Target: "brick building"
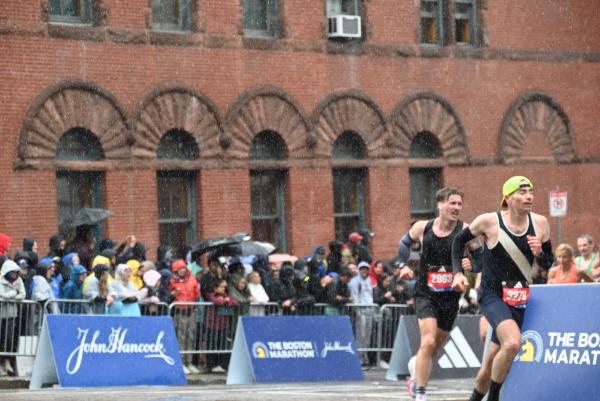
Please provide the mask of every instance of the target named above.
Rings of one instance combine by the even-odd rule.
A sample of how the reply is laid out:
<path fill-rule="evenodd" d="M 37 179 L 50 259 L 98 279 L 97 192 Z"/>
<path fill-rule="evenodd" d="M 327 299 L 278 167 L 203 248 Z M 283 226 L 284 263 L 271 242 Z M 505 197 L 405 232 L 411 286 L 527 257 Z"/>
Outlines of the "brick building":
<path fill-rule="evenodd" d="M 538 212 L 548 213 L 547 192 L 558 187 L 569 192 L 568 216 L 561 220 L 562 239 L 574 243 L 577 234 L 588 232 L 599 238 L 600 144 L 596 137 L 600 119 L 600 2 L 591 0 L 85 0 L 0 1 L 0 183 L 0 231 L 13 236 L 13 252 L 20 247 L 20 239 L 28 234 L 39 240 L 42 254 L 46 252 L 47 239 L 58 230 L 59 222 L 83 205 L 108 208 L 115 214 L 104 225 L 103 235 L 118 240 L 133 232 L 153 251 L 160 242 L 180 244 L 241 231 L 254 232 L 254 238 L 273 241 L 289 252 L 306 256 L 315 244 L 324 244 L 364 225 L 375 231 L 374 254 L 384 258 L 394 255 L 397 241 L 412 219 L 434 214 L 433 192 L 445 184 L 466 190 L 465 219 L 498 207 L 502 182 L 510 175 L 525 174 L 534 180 Z"/>

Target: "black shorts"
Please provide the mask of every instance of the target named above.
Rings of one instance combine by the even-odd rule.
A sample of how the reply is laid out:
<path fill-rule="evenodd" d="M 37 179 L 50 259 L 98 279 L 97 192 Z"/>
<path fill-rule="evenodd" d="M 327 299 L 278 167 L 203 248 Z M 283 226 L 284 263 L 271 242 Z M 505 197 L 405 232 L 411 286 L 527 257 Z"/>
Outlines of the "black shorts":
<path fill-rule="evenodd" d="M 520 329 L 522 326 L 526 308 L 514 308 L 509 306 L 505 303 L 497 295 L 491 294 L 487 294 L 480 297 L 479 301 L 480 309 L 492 328 L 492 335 L 490 340 L 499 345 L 499 340 L 496 333 L 496 327 L 503 321 L 511 319 L 515 321 Z"/>
<path fill-rule="evenodd" d="M 449 332 L 451 330 L 457 315 L 459 307 L 457 297 L 433 297 L 417 293 L 415 303 L 417 319 L 435 318 L 439 329 Z"/>

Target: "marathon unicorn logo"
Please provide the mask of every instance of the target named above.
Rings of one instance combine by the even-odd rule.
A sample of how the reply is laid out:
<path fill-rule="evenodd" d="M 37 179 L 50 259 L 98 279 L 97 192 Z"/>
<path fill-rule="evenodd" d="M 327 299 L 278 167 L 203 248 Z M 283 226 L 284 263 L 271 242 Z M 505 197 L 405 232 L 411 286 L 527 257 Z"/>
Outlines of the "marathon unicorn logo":
<path fill-rule="evenodd" d="M 269 357 L 268 351 L 266 345 L 261 342 L 255 342 L 252 347 L 252 353 L 255 359 L 264 359 Z"/>
<path fill-rule="evenodd" d="M 542 358 L 544 349 L 543 342 L 541 335 L 537 331 L 529 330 L 522 333 L 521 350 L 517 356 L 515 357 L 515 361 L 526 362 L 540 362 Z"/>

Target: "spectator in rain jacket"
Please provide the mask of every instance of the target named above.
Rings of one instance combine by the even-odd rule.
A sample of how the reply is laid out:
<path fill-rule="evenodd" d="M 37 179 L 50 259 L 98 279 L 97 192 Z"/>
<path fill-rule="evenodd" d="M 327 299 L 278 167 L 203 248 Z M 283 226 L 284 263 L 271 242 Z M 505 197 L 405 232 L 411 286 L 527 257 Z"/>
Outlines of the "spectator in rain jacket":
<path fill-rule="evenodd" d="M 11 240 L 9 236 L 3 233 L 0 233 L 0 265 L 3 264 L 6 259 L 8 259 L 8 248 L 9 250 L 11 244 Z"/>
<path fill-rule="evenodd" d="M 330 307 L 326 308 L 326 315 L 339 315 L 341 312 L 341 308 L 347 303 L 352 303 L 353 301 L 348 286 L 348 284 L 352 276 L 351 271 L 347 268 L 342 268 L 338 276 L 331 284 L 327 286 L 327 301 Z"/>
<path fill-rule="evenodd" d="M 310 257 L 311 260 L 315 260 L 318 262 L 319 268 L 319 276 L 322 277 L 326 275 L 328 271 L 327 270 L 328 267 L 325 262 L 325 256 L 326 252 L 324 247 L 320 245 L 317 245 L 313 250 Z"/>
<path fill-rule="evenodd" d="M 306 283 L 308 291 L 315 299 L 317 303 L 324 303 L 328 302 L 327 295 L 327 286 L 332 283 L 333 279 L 330 275 L 327 275 L 322 278 L 320 276 L 320 268 L 318 260 L 311 259 L 307 262 L 308 274 L 308 279 Z"/>
<path fill-rule="evenodd" d="M 236 309 L 239 303 L 227 293 L 228 284 L 226 279 L 221 279 L 217 284 L 213 291 L 207 296 L 207 300 L 214 305 L 207 310 L 205 325 L 206 329 L 206 341 L 208 349 L 223 349 L 231 345 L 227 343 L 230 336 L 229 330 L 232 322 L 236 315 Z M 207 354 L 207 365 L 206 370 L 209 371 L 218 366 L 226 370 L 229 364 L 229 354 L 216 353 L 218 354 Z"/>
<path fill-rule="evenodd" d="M 281 269 L 279 281 L 275 282 L 273 289 L 273 301 L 278 302 L 282 309 L 285 315 L 289 315 L 296 314 L 298 306 L 298 296 L 293 281 L 295 274 L 294 268 L 288 264 L 284 264 Z"/>
<path fill-rule="evenodd" d="M 342 265 L 342 251 L 343 243 L 337 240 L 329 242 L 329 249 L 330 251 L 325 260 L 328 272 L 339 273 Z"/>
<path fill-rule="evenodd" d="M 364 261 L 358 264 L 359 273 L 350 280 L 348 286 L 352 298 L 356 304 L 363 305 L 356 311 L 354 320 L 357 344 L 358 348 L 369 348 L 370 344 L 374 311 L 371 307 L 373 303 L 373 289 L 369 275 L 370 271 L 370 264 Z M 360 356 L 362 365 L 365 366 L 369 365 L 369 359 L 366 352 L 361 352 Z"/>
<path fill-rule="evenodd" d="M 250 303 L 254 302 L 254 299 L 248 287 L 248 284 L 245 277 L 240 274 L 236 274 L 232 280 L 230 280 L 228 289 L 229 295 L 233 298 L 239 303 L 240 307 L 240 314 L 247 314 L 249 310 Z"/>
<path fill-rule="evenodd" d="M 99 255 L 94 259 L 93 266 L 93 272 L 84 280 L 83 291 L 84 298 L 92 303 L 92 310 L 94 314 L 104 314 L 105 305 L 109 297 L 109 285 L 113 280 L 109 272 L 109 265 L 100 262 L 102 261 L 106 262 L 109 259 L 99 260 Z"/>
<path fill-rule="evenodd" d="M 80 259 L 79 255 L 75 252 L 71 252 L 67 254 L 62 258 L 62 269 L 57 273 L 60 273 L 63 279 L 63 287 L 69 281 L 71 272 L 72 265 L 80 265 Z"/>
<path fill-rule="evenodd" d="M 0 327 L 3 327 L 0 331 L 0 352 L 5 353 L 16 353 L 18 344 L 18 329 L 17 325 L 18 307 L 14 301 L 21 301 L 25 299 L 26 295 L 26 290 L 22 280 L 19 276 L 19 266 L 12 260 L 6 259 L 3 263 L 0 269 L 0 301 L 6 302 L 0 310 Z M 14 375 L 17 375 L 16 356 L 5 358 L 10 362 Z M 4 360 L 0 359 L 0 375 L 5 374 L 4 368 Z M 0 238 L 0 249 L 4 246 L 5 251 L 9 246 Z M 10 244 L 10 239 L 8 239 L 8 244 Z"/>
<path fill-rule="evenodd" d="M 109 286 L 109 296 L 107 300 L 107 313 L 128 316 L 141 316 L 141 313 L 138 302 L 139 298 L 139 292 L 130 281 L 132 273 L 131 267 L 126 264 L 120 264 L 117 266 L 115 279 Z"/>
<path fill-rule="evenodd" d="M 145 272 L 143 276 L 144 286 L 140 291 L 139 304 L 146 313 L 141 313 L 144 315 L 158 315 L 158 307 L 157 305 L 160 301 L 158 294 L 158 290 L 161 284 L 161 274 L 155 270 L 152 269 Z"/>
<path fill-rule="evenodd" d="M 55 300 L 54 292 L 50 284 L 55 274 L 56 268 L 54 262 L 51 258 L 43 258 L 37 265 L 35 270 L 37 274 L 32 278 L 31 291 L 31 299 L 38 302 L 43 305 L 48 301 Z M 50 303 L 50 311 L 53 313 L 58 313 L 58 307 L 56 303 Z"/>
<path fill-rule="evenodd" d="M 82 265 L 76 264 L 72 266 L 69 280 L 64 287 L 62 297 L 63 299 L 80 300 L 84 299 L 82 290 L 83 282 L 87 276 L 87 270 Z M 81 313 L 82 311 L 81 305 L 76 303 L 65 303 L 63 306 L 63 313 Z"/>
<path fill-rule="evenodd" d="M 172 272 L 167 269 L 163 269 L 159 272 L 161 276 L 160 285 L 157 292 L 160 302 L 164 302 L 168 304 L 172 303 L 175 298 L 171 295 L 170 286 L 170 282 L 173 276 Z"/>
<path fill-rule="evenodd" d="M 33 264 L 31 257 L 31 253 L 26 251 L 18 251 L 15 255 L 14 261 L 19 265 L 20 269 L 19 274 L 27 290 L 27 296 L 28 300 L 31 296 L 31 292 L 30 289 L 33 278 L 35 275 L 35 270 L 36 264 Z"/>

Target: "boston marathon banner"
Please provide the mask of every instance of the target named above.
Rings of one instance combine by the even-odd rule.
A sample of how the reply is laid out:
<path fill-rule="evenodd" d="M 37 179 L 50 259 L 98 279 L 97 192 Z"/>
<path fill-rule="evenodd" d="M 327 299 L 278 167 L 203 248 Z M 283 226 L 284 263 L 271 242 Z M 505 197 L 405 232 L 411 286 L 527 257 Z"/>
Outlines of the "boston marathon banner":
<path fill-rule="evenodd" d="M 531 298 L 523 325 L 521 351 L 516 357 L 503 388 L 502 401 L 565 400 L 600 400 L 600 284 L 577 284 L 570 285 L 533 286 L 531 290 Z"/>
<path fill-rule="evenodd" d="M 151 385 L 185 385 L 186 381 L 171 317 L 129 317 L 110 315 L 47 315 L 43 325 L 29 388 L 41 388 L 43 384 L 58 383 L 64 387 Z"/>
<path fill-rule="evenodd" d="M 349 318 L 345 316 L 334 317 L 320 316 L 282 316 L 260 317 L 243 316 L 239 320 L 235 337 L 231 360 L 228 371 L 227 384 L 240 384 L 286 382 L 347 381 L 360 381 L 364 380 Z"/>

